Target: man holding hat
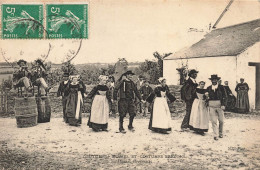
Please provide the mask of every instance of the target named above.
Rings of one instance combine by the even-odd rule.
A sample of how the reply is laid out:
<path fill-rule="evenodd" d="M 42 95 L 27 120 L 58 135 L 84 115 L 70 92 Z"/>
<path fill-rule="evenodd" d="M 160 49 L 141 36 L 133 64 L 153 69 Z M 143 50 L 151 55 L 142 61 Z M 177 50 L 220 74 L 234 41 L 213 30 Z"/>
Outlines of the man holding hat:
<path fill-rule="evenodd" d="M 25 60 L 21 59 L 16 63 L 19 65 L 19 70 L 15 71 L 13 76 L 14 80 L 14 82 L 17 82 L 14 85 L 15 89 L 17 87 L 23 87 L 24 85 L 26 94 L 27 95 L 28 90 L 29 92 L 33 90 L 32 89 L 31 83 L 29 77 L 30 79 L 31 75 L 30 71 L 28 71 L 28 69 L 27 62 Z"/>
<path fill-rule="evenodd" d="M 65 90 L 65 89 L 69 82 L 69 73 L 65 72 L 64 72 L 63 76 L 63 80 L 64 81 L 60 82 L 59 88 L 58 86 L 57 97 L 62 97 L 63 114 L 63 116 L 64 122 L 68 123 L 67 117 L 65 113 L 66 113 L 65 110 L 66 112 L 66 107 L 67 99 L 69 92 Z"/>
<path fill-rule="evenodd" d="M 193 102 L 196 97 L 196 89 L 198 85 L 196 81 L 198 71 L 197 71 L 194 69 L 190 70 L 190 71 L 188 75 L 189 77 L 188 79 L 183 86 L 181 90 L 181 96 L 182 100 L 184 100 L 186 104 L 186 114 L 181 125 L 182 132 L 188 129 L 189 127 L 189 123 L 192 106 Z"/>
<path fill-rule="evenodd" d="M 132 71 L 127 71 L 120 77 L 119 82 L 116 86 L 114 90 L 113 96 L 114 102 L 116 102 L 118 93 L 119 93 L 118 109 L 119 113 L 119 118 L 120 116 L 119 123 L 119 131 L 122 133 L 126 133 L 125 129 L 123 127 L 123 120 L 127 113 L 129 113 L 130 117 L 128 129 L 132 131 L 134 131 L 133 122 L 134 118 L 136 115 L 136 110 L 134 101 L 135 99 L 135 95 L 141 101 L 143 101 L 139 92 L 135 84 L 131 79 L 134 74 Z"/>
<path fill-rule="evenodd" d="M 33 71 L 34 79 L 33 84 L 40 87 L 40 93 L 41 95 L 45 95 L 47 93 L 45 92 L 49 90 L 49 88 L 44 78 L 47 74 L 46 73 L 46 68 L 41 59 L 37 59 L 36 61 L 35 59 L 36 66 L 34 72 Z"/>
<path fill-rule="evenodd" d="M 223 132 L 224 116 L 225 102 L 225 97 L 226 97 L 224 88 L 223 86 L 218 84 L 218 82 L 220 79 L 217 74 L 212 74 L 210 79 L 212 83 L 212 85 L 208 87 L 207 88 L 209 104 L 209 113 L 210 119 L 212 123 L 212 127 L 214 134 L 214 140 L 218 140 L 218 131 L 219 131 L 219 136 L 221 138 L 223 138 Z M 219 130 L 218 129 L 217 126 L 217 121 L 219 121 Z"/>

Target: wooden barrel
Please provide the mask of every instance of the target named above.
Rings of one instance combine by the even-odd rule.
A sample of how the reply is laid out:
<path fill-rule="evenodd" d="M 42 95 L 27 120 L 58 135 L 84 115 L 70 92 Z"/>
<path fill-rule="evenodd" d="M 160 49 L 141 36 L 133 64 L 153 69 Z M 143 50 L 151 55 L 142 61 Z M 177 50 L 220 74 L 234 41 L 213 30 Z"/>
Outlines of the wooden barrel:
<path fill-rule="evenodd" d="M 38 97 L 34 98 L 36 99 L 37 106 L 38 116 L 38 123 L 41 123 L 50 122 L 51 114 L 51 109 L 49 97 L 45 96 L 41 96 L 43 97 Z"/>
<path fill-rule="evenodd" d="M 37 112 L 36 107 L 35 97 L 30 97 L 26 98 L 15 98 L 15 105 L 14 107 L 16 120 L 17 122 L 17 127 L 21 128 L 25 127 L 29 127 L 36 126 L 37 124 L 38 115 Z"/>

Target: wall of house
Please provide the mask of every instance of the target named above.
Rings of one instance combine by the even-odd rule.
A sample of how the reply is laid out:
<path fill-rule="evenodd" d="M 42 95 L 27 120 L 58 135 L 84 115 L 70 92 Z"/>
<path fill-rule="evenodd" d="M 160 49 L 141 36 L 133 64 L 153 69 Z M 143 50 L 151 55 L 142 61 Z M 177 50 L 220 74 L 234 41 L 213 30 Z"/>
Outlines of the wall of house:
<path fill-rule="evenodd" d="M 256 88 L 255 81 L 256 75 L 255 67 L 251 66 L 248 66 L 248 62 L 260 62 L 260 42 L 257 43 L 239 55 L 237 57 L 237 71 L 236 75 L 237 75 L 236 79 L 239 83 L 241 77 L 245 79 L 245 82 L 247 82 L 250 88 L 249 92 L 249 96 L 250 108 L 254 109 L 255 107 L 255 94 Z M 260 88 L 259 86 L 258 88 Z"/>
<path fill-rule="evenodd" d="M 206 87 L 210 85 L 211 85 L 211 81 L 208 78 L 213 74 L 218 74 L 219 78 L 220 76 L 224 85 L 224 81 L 229 81 L 229 85 L 234 95 L 236 94 L 235 91 L 237 77 L 236 74 L 236 57 L 234 56 L 226 56 L 224 57 L 211 57 L 199 58 L 189 59 L 188 62 L 188 68 L 191 69 L 195 69 L 199 71 L 197 79 L 197 82 L 201 81 L 205 81 L 206 83 Z M 179 78 L 180 78 L 177 70 L 175 69 L 182 66 L 182 63 L 186 65 L 187 60 L 182 60 L 178 59 L 180 60 L 164 60 L 164 76 L 167 80 L 167 83 L 171 85 L 178 85 L 179 83 Z"/>
<path fill-rule="evenodd" d="M 199 58 L 189 59 L 188 62 L 188 68 L 191 69 L 195 69 L 199 71 L 199 73 L 197 79 L 199 81 L 206 81 L 206 86 L 210 85 L 210 81 L 208 78 L 213 74 L 217 74 L 222 78 L 223 82 L 227 80 L 228 80 L 232 90 L 233 88 L 234 90 L 236 83 L 236 57 L 232 56 L 227 56 L 225 57 L 213 57 Z M 164 76 L 167 80 L 167 83 L 173 85 L 178 85 L 179 83 L 179 75 L 177 70 L 175 69 L 181 67 L 182 63 L 186 64 L 187 60 L 182 60 L 178 59 L 180 60 L 164 60 Z"/>

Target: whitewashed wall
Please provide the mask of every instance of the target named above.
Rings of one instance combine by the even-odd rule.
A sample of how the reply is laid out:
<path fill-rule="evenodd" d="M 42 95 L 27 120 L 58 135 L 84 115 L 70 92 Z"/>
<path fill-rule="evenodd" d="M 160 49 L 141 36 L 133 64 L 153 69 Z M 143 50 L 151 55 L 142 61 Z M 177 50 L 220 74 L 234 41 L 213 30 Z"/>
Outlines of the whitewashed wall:
<path fill-rule="evenodd" d="M 249 92 L 250 108 L 253 109 L 255 108 L 255 67 L 249 66 L 248 65 L 249 62 L 260 62 L 260 43 L 258 43 L 253 46 L 249 48 L 239 55 L 237 56 L 215 57 L 200 58 L 190 59 L 188 61 L 188 69 L 197 69 L 199 72 L 197 79 L 199 81 L 206 81 L 206 86 L 210 86 L 210 80 L 208 79 L 211 74 L 218 74 L 222 78 L 222 82 L 229 81 L 229 85 L 234 95 L 236 95 L 235 88 L 241 77 L 245 78 L 245 81 L 249 84 L 250 90 Z M 174 85 L 179 84 L 179 75 L 176 69 L 177 68 L 181 67 L 182 63 L 186 64 L 187 60 L 177 59 L 179 60 L 164 60 L 164 76 L 167 80 L 167 84 Z"/>
<path fill-rule="evenodd" d="M 251 66 L 248 66 L 248 63 L 251 62 L 260 62 L 260 43 L 257 43 L 239 55 L 237 57 L 237 68 L 236 79 L 239 83 L 240 79 L 241 78 L 245 78 L 245 82 L 247 82 L 250 88 L 249 92 L 249 96 L 250 108 L 254 109 L 255 107 L 255 93 L 256 89 L 255 82 L 255 76 L 256 72 L 255 71 L 255 67 Z M 259 74 L 258 76 L 260 76 Z M 260 88 L 259 86 L 258 88 Z"/>
<path fill-rule="evenodd" d="M 213 74 L 217 74 L 222 78 L 223 84 L 225 80 L 229 81 L 230 88 L 234 91 L 234 89 L 236 85 L 236 57 L 230 56 L 226 56 L 228 57 L 215 57 L 199 58 L 189 59 L 188 62 L 188 68 L 191 69 L 195 69 L 199 71 L 197 79 L 198 83 L 200 81 L 206 81 L 206 86 L 210 86 L 210 82 L 209 77 Z M 167 80 L 168 85 L 169 84 L 179 84 L 179 75 L 176 69 L 177 68 L 181 66 L 182 62 L 186 64 L 186 60 L 165 60 L 164 63 L 164 75 Z"/>

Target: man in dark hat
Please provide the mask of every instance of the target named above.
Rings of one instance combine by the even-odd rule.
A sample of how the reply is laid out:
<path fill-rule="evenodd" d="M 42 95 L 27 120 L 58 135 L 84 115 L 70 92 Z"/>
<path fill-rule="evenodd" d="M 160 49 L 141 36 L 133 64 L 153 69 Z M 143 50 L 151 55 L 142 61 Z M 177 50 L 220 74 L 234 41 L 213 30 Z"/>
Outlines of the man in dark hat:
<path fill-rule="evenodd" d="M 67 98 L 69 94 L 69 92 L 65 90 L 65 89 L 69 83 L 68 84 L 69 80 L 69 73 L 66 73 L 66 71 L 63 75 L 63 79 L 58 88 L 57 95 L 57 97 L 61 97 L 62 99 L 63 112 L 63 116 L 64 122 L 68 123 L 67 117 L 65 113 L 66 109 Z"/>
<path fill-rule="evenodd" d="M 212 123 L 212 127 L 214 134 L 214 140 L 218 140 L 218 133 L 220 138 L 223 138 L 223 132 L 224 116 L 225 102 L 225 97 L 226 97 L 224 88 L 223 86 L 218 84 L 220 77 L 217 76 L 219 75 L 213 74 L 210 79 L 212 83 L 213 84 L 208 87 L 207 87 L 209 106 L 209 113 L 210 119 Z M 219 130 L 217 127 L 217 121 L 219 121 Z"/>
<path fill-rule="evenodd" d="M 126 133 L 126 132 L 123 126 L 123 120 L 127 113 L 129 113 L 130 116 L 128 128 L 129 130 L 134 131 L 133 122 L 134 118 L 136 115 L 136 109 L 134 101 L 135 99 L 135 94 L 141 102 L 142 101 L 141 96 L 135 84 L 131 79 L 134 74 L 132 71 L 127 71 L 126 73 L 122 74 L 122 75 L 114 90 L 113 96 L 114 102 L 116 102 L 118 93 L 119 92 L 118 110 L 119 112 L 119 131 L 122 133 Z"/>
<path fill-rule="evenodd" d="M 190 70 L 190 71 L 188 75 L 189 77 L 188 79 L 184 84 L 181 90 L 181 96 L 182 100 L 184 100 L 186 104 L 186 114 L 182 122 L 181 127 L 182 131 L 184 131 L 188 129 L 190 127 L 189 124 L 190 117 L 192 105 L 194 100 L 196 97 L 196 89 L 198 85 L 196 81 L 198 71 L 197 71 L 194 69 Z"/>
<path fill-rule="evenodd" d="M 36 59 L 38 60 L 35 60 L 36 66 L 34 70 L 33 75 L 34 79 L 33 80 L 33 84 L 40 87 L 40 95 L 44 95 L 47 93 L 45 92 L 49 90 L 49 88 L 44 78 L 47 76 L 46 72 L 46 68 L 42 61 L 40 59 Z"/>
<path fill-rule="evenodd" d="M 19 65 L 19 70 L 15 71 L 13 76 L 14 80 L 14 85 L 15 89 L 17 87 L 25 87 L 26 96 L 27 95 L 29 94 L 27 92 L 33 91 L 32 90 L 32 88 L 30 80 L 31 74 L 29 70 L 28 69 L 27 62 L 25 60 L 21 59 L 16 63 Z"/>

